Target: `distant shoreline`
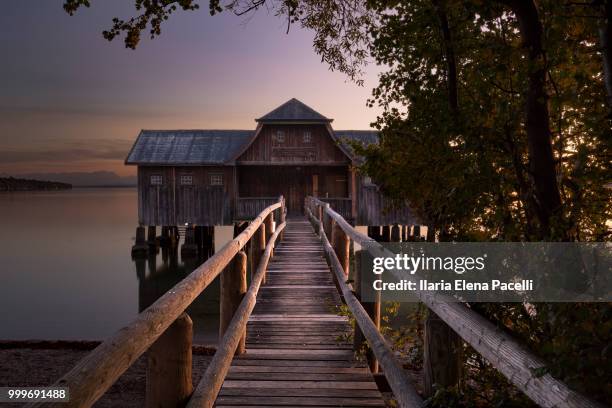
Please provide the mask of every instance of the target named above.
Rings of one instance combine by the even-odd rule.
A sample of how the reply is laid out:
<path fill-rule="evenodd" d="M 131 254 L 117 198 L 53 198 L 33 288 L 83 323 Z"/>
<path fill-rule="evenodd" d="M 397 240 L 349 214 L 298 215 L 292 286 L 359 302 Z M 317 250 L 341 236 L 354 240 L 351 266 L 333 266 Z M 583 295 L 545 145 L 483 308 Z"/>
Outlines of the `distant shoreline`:
<path fill-rule="evenodd" d="M 71 184 L 58 182 L 36 180 L 32 179 L 25 179 L 9 177 L 2 177 L 0 180 L 0 191 L 3 192 L 38 191 L 49 191 L 70 190 L 74 187 Z"/>

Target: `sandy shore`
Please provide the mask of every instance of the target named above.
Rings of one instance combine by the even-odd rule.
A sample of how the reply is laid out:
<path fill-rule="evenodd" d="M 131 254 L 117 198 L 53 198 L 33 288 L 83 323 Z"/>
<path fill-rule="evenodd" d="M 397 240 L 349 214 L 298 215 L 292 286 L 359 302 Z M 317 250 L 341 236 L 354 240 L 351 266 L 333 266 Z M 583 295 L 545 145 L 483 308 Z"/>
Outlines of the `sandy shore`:
<path fill-rule="evenodd" d="M 55 342 L 0 342 L 0 387 L 15 386 L 49 386 L 69 370 L 94 347 L 99 343 L 95 342 Z M 146 364 L 144 355 L 133 365 L 95 405 L 95 407 L 144 407 Z M 211 359 L 212 349 L 205 347 L 195 347 L 193 358 L 193 381 L 196 385 Z M 2 407 L 18 407 L 23 404 L 2 404 Z"/>

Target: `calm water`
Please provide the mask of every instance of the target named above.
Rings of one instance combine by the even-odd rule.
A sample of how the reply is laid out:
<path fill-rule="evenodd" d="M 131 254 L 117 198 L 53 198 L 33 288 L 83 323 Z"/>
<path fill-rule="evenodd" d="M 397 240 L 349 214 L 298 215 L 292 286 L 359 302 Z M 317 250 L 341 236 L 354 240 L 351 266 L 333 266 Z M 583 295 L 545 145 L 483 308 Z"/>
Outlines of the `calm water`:
<path fill-rule="evenodd" d="M 140 308 L 145 307 L 171 287 L 195 267 L 199 261 L 181 261 L 179 254 L 163 251 L 144 259 L 132 260 L 131 253 L 137 222 L 137 197 L 135 189 L 76 189 L 71 191 L 0 194 L 0 339 L 102 339 L 129 322 L 138 314 Z M 214 282 L 188 311 L 194 321 L 195 341 L 203 343 L 215 343 L 218 326 L 218 282 Z"/>

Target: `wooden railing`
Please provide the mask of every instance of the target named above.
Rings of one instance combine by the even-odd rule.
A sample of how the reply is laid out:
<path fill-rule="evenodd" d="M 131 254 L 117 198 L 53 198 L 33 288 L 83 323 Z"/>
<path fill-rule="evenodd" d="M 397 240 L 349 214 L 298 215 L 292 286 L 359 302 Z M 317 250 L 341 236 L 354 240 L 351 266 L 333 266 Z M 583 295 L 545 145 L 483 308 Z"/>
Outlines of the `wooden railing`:
<path fill-rule="evenodd" d="M 420 300 L 466 342 L 485 358 L 490 364 L 533 401 L 543 407 L 557 407 L 594 408 L 603 406 L 572 390 L 564 383 L 545 373 L 546 364 L 515 339 L 491 322 L 462 303 L 450 301 L 446 297 L 430 292 L 415 292 Z M 325 246 L 327 256 L 347 305 L 353 314 L 358 327 L 366 338 L 387 379 L 400 405 L 406 407 L 420 406 L 413 388 L 406 385 L 407 381 L 397 363 L 393 363 L 391 351 L 378 331 L 372 331 L 374 324 L 359 302 L 360 292 L 348 283 L 349 259 L 349 245 L 351 240 L 376 257 L 395 257 L 393 253 L 367 236 L 357 231 L 327 203 L 315 198 L 307 197 L 305 205 L 306 212 L 318 231 Z M 360 277 L 356 276 L 352 281 L 360 284 Z M 398 274 L 399 279 L 406 278 Z M 329 243 L 330 238 L 333 248 Z"/>
<path fill-rule="evenodd" d="M 70 401 L 66 403 L 34 403 L 27 406 L 91 407 L 141 355 L 148 350 L 149 367 L 147 374 L 146 407 L 171 406 L 184 406 L 190 399 L 189 406 L 212 406 L 227 371 L 234 352 L 243 352 L 246 323 L 255 304 L 255 297 L 266 271 L 276 239 L 281 236 L 284 228 L 286 212 L 284 198 L 280 197 L 258 214 L 250 223 L 246 229 L 190 274 L 137 316 L 131 323 L 117 332 L 98 346 L 52 386 L 69 388 Z M 224 332 L 223 339 L 205 375 L 193 394 L 191 375 L 191 343 L 192 326 L 191 319 L 183 312 L 222 271 L 221 312 L 221 327 Z M 246 288 L 246 255 L 242 250 L 250 239 L 250 255 L 257 268 L 248 291 L 239 289 Z M 279 222 L 273 234 L 274 211 L 278 212 Z"/>
<path fill-rule="evenodd" d="M 249 220 L 255 217 L 266 208 L 276 202 L 279 199 L 275 197 L 238 197 L 236 204 L 236 210 L 234 216 L 234 220 Z"/>

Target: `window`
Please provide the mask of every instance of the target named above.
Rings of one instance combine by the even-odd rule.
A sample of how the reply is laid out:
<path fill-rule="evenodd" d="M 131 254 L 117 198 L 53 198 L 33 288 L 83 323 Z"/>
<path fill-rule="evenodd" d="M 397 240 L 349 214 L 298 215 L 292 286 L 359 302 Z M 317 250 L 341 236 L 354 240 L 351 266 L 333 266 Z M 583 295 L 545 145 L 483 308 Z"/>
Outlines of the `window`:
<path fill-rule="evenodd" d="M 284 131 L 280 131 L 280 130 L 276 132 L 275 137 L 276 142 L 280 143 L 284 143 L 285 141 L 285 135 Z"/>
<path fill-rule="evenodd" d="M 223 175 L 221 174 L 211 174 L 210 177 L 210 185 L 213 186 L 222 186 L 223 184 Z"/>
<path fill-rule="evenodd" d="M 192 185 L 193 183 L 193 176 L 191 175 L 181 175 L 180 178 L 180 184 L 183 185 Z"/>
<path fill-rule="evenodd" d="M 150 184 L 153 185 L 162 185 L 163 183 L 163 176 L 161 175 L 154 175 L 150 176 Z"/>
<path fill-rule="evenodd" d="M 305 131 L 303 134 L 303 143 L 311 143 L 312 140 L 311 133 L 310 131 Z"/>

